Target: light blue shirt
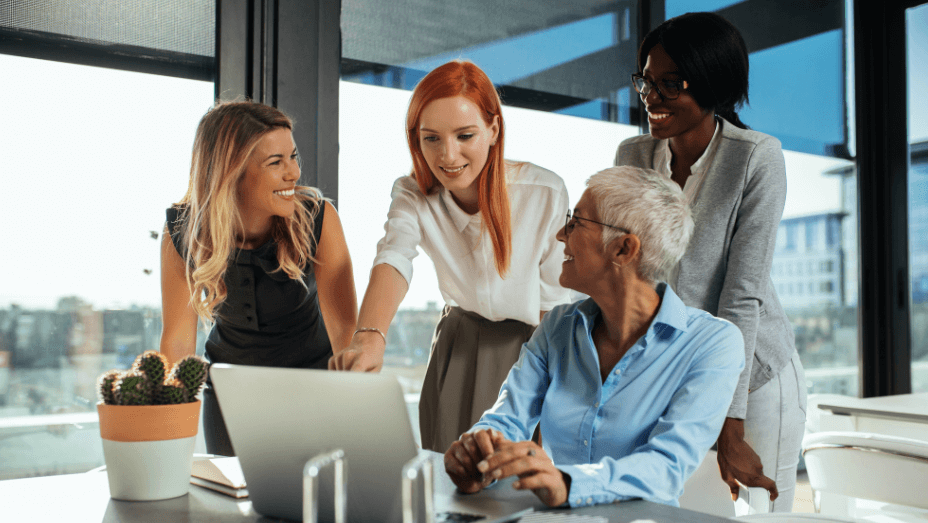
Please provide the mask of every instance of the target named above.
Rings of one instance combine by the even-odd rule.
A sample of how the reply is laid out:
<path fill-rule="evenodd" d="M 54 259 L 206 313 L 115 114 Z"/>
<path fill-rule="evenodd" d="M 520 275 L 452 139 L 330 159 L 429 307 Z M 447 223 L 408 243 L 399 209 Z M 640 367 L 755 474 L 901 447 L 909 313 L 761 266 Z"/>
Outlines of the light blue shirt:
<path fill-rule="evenodd" d="M 611 370 L 604 383 L 601 378 L 598 354 L 591 338 L 601 310 L 592 299 L 556 307 L 547 313 L 503 383 L 497 403 L 484 413 L 472 430 L 490 428 L 499 430 L 511 441 L 527 441 L 540 420 L 543 446 L 558 468 L 572 477 L 568 501 L 571 507 L 607 503 L 637 498 L 677 506 L 685 481 L 693 473 L 719 435 L 744 363 L 743 337 L 735 325 L 697 309 L 686 307 L 668 285 L 660 284 L 657 289 L 662 298 L 660 308 L 644 337 L 638 340 Z"/>

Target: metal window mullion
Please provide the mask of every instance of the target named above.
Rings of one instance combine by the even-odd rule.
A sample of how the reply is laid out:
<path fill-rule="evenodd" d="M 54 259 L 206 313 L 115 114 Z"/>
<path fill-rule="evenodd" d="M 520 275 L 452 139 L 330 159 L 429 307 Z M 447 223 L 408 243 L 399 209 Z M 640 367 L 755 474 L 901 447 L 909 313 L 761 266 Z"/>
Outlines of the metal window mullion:
<path fill-rule="evenodd" d="M 863 398 L 911 392 L 911 360 L 908 288 L 908 222 L 907 181 L 908 171 L 906 118 L 898 116 L 907 113 L 905 32 L 897 29 L 906 25 L 904 8 L 893 3 L 854 1 L 854 34 L 859 222 L 859 269 L 860 295 L 858 311 L 859 325 L 860 390 Z"/>

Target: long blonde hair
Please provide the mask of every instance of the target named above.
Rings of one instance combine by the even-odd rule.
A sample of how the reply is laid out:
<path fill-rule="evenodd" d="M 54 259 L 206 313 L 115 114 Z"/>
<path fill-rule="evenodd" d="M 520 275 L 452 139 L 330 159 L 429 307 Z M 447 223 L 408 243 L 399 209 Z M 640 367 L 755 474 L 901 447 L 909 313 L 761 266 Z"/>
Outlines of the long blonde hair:
<path fill-rule="evenodd" d="M 436 68 L 424 77 L 416 87 L 411 98 L 406 119 L 407 139 L 413 162 L 413 173 L 422 194 L 428 195 L 440 184 L 429 168 L 421 149 L 418 130 L 421 113 L 428 104 L 438 99 L 463 95 L 481 109 L 484 122 L 489 126 L 498 117 L 499 130 L 497 140 L 490 147 L 486 163 L 479 175 L 478 190 L 478 205 L 494 248 L 496 270 L 504 278 L 509 269 L 512 247 L 512 227 L 504 158 L 505 129 L 499 96 L 487 75 L 473 63 L 460 60 L 454 60 Z"/>
<path fill-rule="evenodd" d="M 236 244 L 236 232 L 244 229 L 239 209 L 238 186 L 245 173 L 247 162 L 260 139 L 269 132 L 281 128 L 292 130 L 293 124 L 290 118 L 276 108 L 248 101 L 219 102 L 205 114 L 199 123 L 194 142 L 188 191 L 178 205 L 181 214 L 176 230 L 170 234 L 180 234 L 183 241 L 187 283 L 190 290 L 192 305 L 199 317 L 210 323 L 214 320 L 216 310 L 227 297 L 224 275 L 234 255 Z M 316 188 L 297 187 L 296 197 L 298 204 L 293 215 L 288 218 L 273 216 L 271 235 L 277 244 L 277 257 L 280 267 L 290 278 L 302 282 L 305 265 L 316 260 L 312 257 L 314 219 L 323 203 L 322 195 Z"/>

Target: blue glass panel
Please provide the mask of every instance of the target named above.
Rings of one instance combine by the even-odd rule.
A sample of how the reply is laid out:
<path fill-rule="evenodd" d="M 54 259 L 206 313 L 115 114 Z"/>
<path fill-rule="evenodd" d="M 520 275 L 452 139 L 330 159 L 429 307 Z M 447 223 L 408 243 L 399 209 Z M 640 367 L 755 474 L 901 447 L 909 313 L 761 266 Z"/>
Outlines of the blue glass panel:
<path fill-rule="evenodd" d="M 843 61 L 843 30 L 834 30 L 787 44 L 750 54 L 750 106 L 744 107 L 740 113 L 741 119 L 753 129 L 773 135 L 781 141 L 784 149 L 820 155 L 833 156 L 842 149 L 845 142 L 845 75 Z"/>
<path fill-rule="evenodd" d="M 909 206 L 908 206 L 910 269 L 913 285 L 912 300 L 916 303 L 928 303 L 928 288 L 923 288 L 928 282 L 928 164 L 925 159 L 914 160 L 909 171 L 908 190 Z"/>
<path fill-rule="evenodd" d="M 594 119 L 605 119 L 604 113 L 608 114 L 608 102 L 601 99 L 593 100 L 570 107 L 556 111 L 554 112 L 561 114 L 576 116 Z"/>
<path fill-rule="evenodd" d="M 908 77 L 909 109 L 909 141 L 912 143 L 928 139 L 928 108 L 928 83 L 928 49 L 928 4 L 919 7 L 907 10 L 906 14 L 907 30 Z"/>
<path fill-rule="evenodd" d="M 462 58 L 469 59 L 482 68 L 496 84 L 509 84 L 518 80 L 616 45 L 617 16 L 614 12 L 595 17 L 505 39 L 457 50 L 402 64 L 406 68 L 428 71 L 453 59 Z"/>
<path fill-rule="evenodd" d="M 715 11 L 741 2 L 743 0 L 666 0 L 665 5 L 665 18 L 668 19 L 688 12 L 707 11 Z"/>

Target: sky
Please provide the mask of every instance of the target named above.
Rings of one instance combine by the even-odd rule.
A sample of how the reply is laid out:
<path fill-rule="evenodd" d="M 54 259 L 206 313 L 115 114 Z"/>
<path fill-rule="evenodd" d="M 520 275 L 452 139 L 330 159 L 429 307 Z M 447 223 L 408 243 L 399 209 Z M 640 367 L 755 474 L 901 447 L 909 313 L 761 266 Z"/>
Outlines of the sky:
<path fill-rule="evenodd" d="M 160 305 L 158 241 L 150 236 L 163 228 L 165 208 L 182 197 L 187 187 L 191 146 L 197 121 L 212 103 L 212 83 L 0 55 L 1 87 L 6 97 L 4 125 L 0 127 L 0 152 L 4 189 L 0 194 L 0 210 L 7 250 L 0 267 L 0 309 L 14 302 L 29 308 L 54 308 L 59 297 L 77 295 L 98 308 Z M 409 91 L 343 82 L 340 86 L 340 213 L 353 261 L 359 300 L 363 294 L 389 204 L 390 188 L 397 177 L 408 174 L 411 164 L 402 129 Z M 637 133 L 637 128 L 565 115 L 505 107 L 507 158 L 534 162 L 564 177 L 573 204 L 579 199 L 587 176 L 611 165 L 618 142 Z M 821 173 L 844 163 L 840 160 L 785 151 L 789 187 L 784 217 L 839 210 L 838 179 Z M 441 301 L 433 268 L 426 256 L 416 258 L 412 285 L 401 307 L 424 307 L 428 301 Z M 927 32 L 910 30 L 910 53 L 925 55 L 928 44 Z M 923 88 L 926 59 L 914 60 L 910 88 Z M 910 118 L 912 137 L 928 137 L 928 117 Z M 928 115 L 926 97 L 911 97 L 914 114 Z M 909 22 L 926 26 L 926 9 L 920 9 Z"/>
<path fill-rule="evenodd" d="M 134 304 L 160 306 L 158 241 L 151 238 L 150 231 L 160 232 L 165 220 L 165 208 L 182 197 L 186 190 L 192 142 L 198 120 L 212 104 L 213 83 L 11 56 L 0 54 L 0 91 L 4 93 L 3 124 L 0 128 L 0 152 L 3 188 L 0 192 L 0 219 L 4 225 L 4 254 L 0 259 L 0 309 L 12 302 L 27 307 L 54 308 L 60 296 L 76 295 L 99 307 L 121 308 Z"/>

